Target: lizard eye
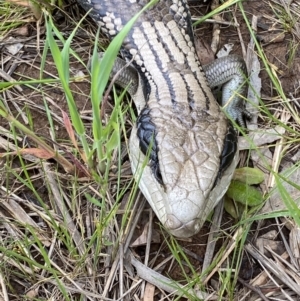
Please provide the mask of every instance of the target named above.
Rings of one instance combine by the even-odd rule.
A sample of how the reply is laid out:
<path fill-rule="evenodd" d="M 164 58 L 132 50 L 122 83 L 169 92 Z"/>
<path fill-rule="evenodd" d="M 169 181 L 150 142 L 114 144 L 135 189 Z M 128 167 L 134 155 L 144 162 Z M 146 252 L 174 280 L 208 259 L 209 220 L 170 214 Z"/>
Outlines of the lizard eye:
<path fill-rule="evenodd" d="M 234 129 L 232 124 L 229 124 L 228 130 L 226 135 L 225 137 L 223 150 L 221 156 L 221 160 L 218 178 L 220 178 L 225 170 L 230 166 L 234 158 L 235 154 L 237 150 L 237 135 L 235 129 Z"/>

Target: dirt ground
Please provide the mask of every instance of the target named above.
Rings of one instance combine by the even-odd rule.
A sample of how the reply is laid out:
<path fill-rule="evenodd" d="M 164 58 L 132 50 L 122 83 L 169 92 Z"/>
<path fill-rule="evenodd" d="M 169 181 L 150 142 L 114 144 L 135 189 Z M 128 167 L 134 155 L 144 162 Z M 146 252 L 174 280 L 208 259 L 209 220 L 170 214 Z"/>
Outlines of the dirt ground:
<path fill-rule="evenodd" d="M 291 101 L 292 106 L 298 113 L 300 94 L 300 30 L 299 23 L 300 9 L 294 0 L 292 8 L 298 12 L 293 21 L 289 19 L 281 2 L 248 0 L 243 2 L 247 17 L 250 21 L 254 16 L 258 18 L 256 35 L 269 63 L 277 77 L 285 94 Z M 60 152 L 70 153 L 73 147 L 66 129 L 62 112 L 68 112 L 67 102 L 60 84 L 54 82 L 44 85 L 41 93 L 41 84 L 25 84 L 0 91 L 1 97 L 12 115 Z M 152 242 L 149 251 L 144 243 L 131 247 L 132 252 L 143 262 L 148 251 L 150 267 L 161 265 L 159 272 L 170 278 L 183 283 L 185 279 L 192 278 L 196 273 L 201 271 L 207 245 L 208 236 L 211 229 L 208 221 L 198 234 L 191 238 L 177 242 L 190 260 L 188 265 L 184 260 L 181 266 L 176 260 L 166 261 L 172 254 L 157 220 L 154 216 L 153 224 Z M 7 33 L 5 43 L 0 43 L 1 68 L 16 81 L 26 81 L 40 78 L 41 54 L 45 45 L 45 23 L 30 22 Z M 224 22 L 218 23 L 220 32 L 218 50 L 226 44 L 233 44 L 232 52 L 243 56 L 243 46 L 246 51 L 251 37 L 240 10 L 236 7 L 228 12 L 223 13 L 219 16 Z M 11 156 L 2 156 L 0 163 L 2 168 L 1 187 L 9 187 L 16 197 L 36 204 L 36 197 L 31 188 L 24 184 L 21 179 L 24 175 L 19 157 L 13 153 Z M 90 82 L 86 68 L 75 59 L 71 57 L 70 68 L 72 76 L 82 75 L 81 80 L 72 80 L 70 84 L 85 126 L 91 130 L 91 105 L 89 101 Z M 250 300 L 254 296 L 258 297 L 257 289 L 246 285 L 264 270 L 259 263 L 245 251 L 238 265 L 239 269 L 234 296 L 227 295 L 228 300 L 241 300 L 246 290 L 253 292 L 243 300 Z M 28 294 L 39 280 L 32 273 L 28 279 L 23 279 L 16 268 L 14 273 L 6 273 L 9 300 L 49 300 L 46 293 L 35 293 L 32 299 Z M 87 63 L 93 50 L 93 41 L 97 30 L 92 20 L 88 18 L 83 22 L 72 43 L 72 48 L 79 55 L 83 62 Z M 63 13 L 56 9 L 53 13 L 54 22 L 64 37 L 68 37 L 84 13 L 75 3 L 67 3 Z M 277 114 L 281 100 L 267 72 L 262 68 L 260 75 L 262 84 L 261 99 L 272 114 Z M 53 198 L 46 186 L 48 182 L 41 176 L 40 163 L 34 162 L 28 172 L 34 183 L 35 189 L 42 198 L 50 211 L 56 212 Z M 207 51 L 202 58 L 206 63 L 213 56 L 210 47 L 214 30 L 214 23 L 205 22 L 195 29 L 196 38 L 201 42 L 199 53 Z M 228 237 L 233 233 L 232 228 L 237 222 L 228 213 L 224 212 L 221 224 L 221 231 L 215 235 L 216 245 L 215 255 L 228 241 Z M 83 210 L 80 215 L 84 225 L 88 225 L 87 216 L 91 214 L 90 224 L 95 216 L 93 210 L 98 211 L 83 198 L 75 196 L 74 201 L 80 199 L 80 205 L 68 204 L 73 209 L 72 218 L 80 229 L 76 210 Z M 69 194 L 73 185 L 72 177 L 51 157 L 47 162 L 52 173 L 56 173 L 62 188 Z M 278 231 L 271 218 L 262 225 L 259 220 L 253 223 L 247 240 L 252 241 L 271 230 Z M 121 163 L 122 170 L 121 183 L 124 187 L 131 183 L 132 176 L 124 139 L 123 144 L 124 148 Z M 52 240 L 54 235 L 44 222 L 37 216 L 29 205 L 20 202 L 19 205 L 37 224 L 41 224 L 48 239 Z M 150 208 L 146 204 L 146 209 L 138 222 L 132 238 L 131 243 L 141 236 L 149 220 Z M 57 78 L 57 71 L 54 63 L 49 53 L 42 78 L 51 80 Z M 210 10 L 209 6 L 198 1 L 189 1 L 193 17 L 201 16 Z M 36 143 L 17 129 L 14 135 L 19 147 L 35 147 Z M 115 196 L 114 189 L 117 182 L 117 159 L 109 175 L 110 198 Z M 85 191 L 99 190 L 99 186 L 82 176 L 80 195 Z M 220 274 L 216 273 L 210 278 L 207 286 L 212 293 L 221 290 L 219 283 Z M 22 43 L 22 49 L 12 56 L 6 47 L 10 43 L 8 38 L 12 39 L 11 46 L 16 40 Z M 97 273 L 105 275 L 112 267 L 113 262 L 98 262 Z M 272 128 L 272 124 L 261 112 L 258 116 L 258 128 Z M 7 208 L 0 203 L 1 212 L 0 219 L 12 221 L 15 217 Z M 5 118 L 0 117 L 1 135 L 5 140 L 9 136 L 4 133 L 5 129 L 11 132 L 11 127 Z M 163 291 L 153 289 L 153 300 L 161 300 L 166 297 Z M 64 260 L 57 254 L 53 261 L 64 270 Z M 270 291 L 279 289 L 270 285 L 259 290 L 265 296 Z M 292 145 L 287 154 L 287 159 L 291 158 L 299 149 Z M 68 257 L 68 250 L 61 241 L 61 256 Z M 121 201 L 120 212 L 129 195 L 129 187 Z M 128 115 L 125 126 L 129 138 L 131 121 Z M 50 131 L 48 113 L 53 119 L 55 132 Z M 117 300 L 119 296 L 107 292 L 107 300 Z M 95 286 L 95 292 L 103 292 L 97 285 L 104 287 L 103 279 Z M 7 227 L 2 223 L 0 230 L 8 236 Z M 64 273 L 76 273 L 69 264 Z M 288 229 L 282 229 L 283 236 L 288 237 L 289 233 Z M 73 294 L 72 300 L 79 300 L 79 292 Z M 7 195 L 2 188 L 1 199 L 5 200 Z M 99 297 L 88 297 L 89 300 L 103 300 Z M 115 278 L 110 289 L 119 283 Z M 1 141 L 1 154 L 6 151 Z M 51 300 L 64 300 L 59 293 L 57 298 Z M 89 281 L 79 279 L 82 286 Z M 239 27 L 226 24 L 234 21 Z M 33 249 L 31 256 L 40 256 Z M 117 222 L 121 223 L 122 214 L 119 214 Z M 107 106 L 106 114 L 110 114 L 111 108 Z M 292 301 L 300 298 L 292 294 Z M 244 151 L 242 156 L 247 157 L 248 152 Z M 42 265 L 45 261 L 40 257 L 39 261 Z M 136 296 L 130 300 L 141 300 Z M 130 274 L 127 279 L 134 279 Z M 47 289 L 56 288 L 50 285 Z M 108 44 L 103 38 L 102 43 Z M 171 297 L 165 300 L 175 300 Z M 84 278 L 89 276 L 80 274 Z M 86 232 L 83 237 L 88 237 Z"/>

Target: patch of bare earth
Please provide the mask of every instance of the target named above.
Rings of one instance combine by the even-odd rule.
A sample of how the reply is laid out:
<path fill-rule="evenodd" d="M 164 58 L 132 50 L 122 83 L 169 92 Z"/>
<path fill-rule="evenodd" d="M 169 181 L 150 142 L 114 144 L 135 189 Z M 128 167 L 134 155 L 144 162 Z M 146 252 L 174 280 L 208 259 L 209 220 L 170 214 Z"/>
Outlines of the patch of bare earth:
<path fill-rule="evenodd" d="M 79 146 L 76 150 L 65 117 L 69 114 L 66 98 L 57 74 L 57 70 L 49 51 L 42 69 L 46 29 L 44 23 L 29 22 L 27 14 L 20 26 L 0 35 L 1 77 L 3 81 L 27 82 L 0 89 L 2 103 L 8 115 L 0 118 L 0 300 L 202 300 L 300 300 L 300 246 L 299 215 L 295 219 L 274 215 L 267 219 L 260 214 L 271 214 L 277 210 L 296 209 L 300 199 L 299 144 L 300 53 L 298 45 L 300 41 L 300 9 L 295 1 L 278 0 L 269 2 L 252 0 L 242 2 L 249 21 L 256 20 L 256 35 L 265 54 L 271 72 L 277 79 L 287 99 L 283 99 L 271 80 L 260 57 L 256 60 L 257 48 L 251 45 L 251 37 L 239 7 L 235 6 L 218 17 L 197 27 L 195 31 L 201 58 L 205 63 L 215 56 L 210 47 L 212 40 L 217 50 L 228 44 L 233 44 L 232 52 L 244 56 L 251 74 L 256 74 L 252 87 L 251 102 L 256 102 L 260 95 L 262 101 L 249 107 L 255 117 L 249 122 L 249 136 L 255 142 L 249 147 L 247 139 L 242 142 L 240 166 L 256 167 L 265 173 L 265 181 L 257 188 L 268 198 L 265 207 L 252 212 L 241 223 L 223 210 L 222 203 L 216 210 L 211 223 L 207 222 L 198 234 L 187 240 L 176 240 L 163 230 L 141 193 L 137 193 L 129 205 L 134 189 L 126 145 L 132 123 L 129 114 L 124 117 L 125 125 L 122 129 L 121 149 L 114 152 L 107 182 L 102 181 L 102 170 L 94 169 L 100 176 L 96 179 L 86 165 Z M 75 35 L 71 47 L 81 59 L 70 58 L 70 86 L 85 126 L 87 140 L 92 142 L 90 91 L 90 79 L 86 65 L 93 51 L 96 26 L 87 18 Z M 65 4 L 65 11 L 53 10 L 54 23 L 65 38 L 70 35 L 76 24 L 84 14 L 75 4 Z M 282 184 L 288 192 L 288 197 L 275 190 L 269 198 L 267 194 L 279 185 L 273 171 L 288 180 L 290 185 Z M 17 121 L 24 125 L 62 157 L 51 154 L 30 134 L 16 126 Z M 209 11 L 208 6 L 200 5 L 198 1 L 190 1 L 191 11 L 196 18 Z M 105 108 L 104 124 L 109 116 L 113 101 L 109 100 Z M 256 90 L 261 78 L 261 90 Z M 20 45 L 18 50 L 8 48 Z M 50 81 L 41 83 L 41 77 Z"/>

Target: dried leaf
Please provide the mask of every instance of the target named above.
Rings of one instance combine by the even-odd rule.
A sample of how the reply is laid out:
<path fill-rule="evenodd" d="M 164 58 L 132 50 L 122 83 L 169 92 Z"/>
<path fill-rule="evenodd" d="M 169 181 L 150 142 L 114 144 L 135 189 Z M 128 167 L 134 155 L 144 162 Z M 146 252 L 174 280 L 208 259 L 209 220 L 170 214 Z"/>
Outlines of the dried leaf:
<path fill-rule="evenodd" d="M 78 149 L 78 146 L 77 141 L 75 137 L 74 131 L 70 120 L 68 115 L 65 111 L 61 110 L 61 111 L 63 118 L 63 122 L 70 138 L 74 146 Z"/>
<path fill-rule="evenodd" d="M 63 118 L 63 122 L 70 138 L 74 146 L 78 151 L 82 159 L 86 164 L 87 160 L 85 153 L 81 151 L 81 150 L 78 146 L 77 142 L 73 128 L 72 124 L 67 113 L 62 110 L 61 111 Z"/>
<path fill-rule="evenodd" d="M 147 283 L 145 289 L 143 301 L 152 301 L 154 300 L 155 286 L 149 283 Z"/>
<path fill-rule="evenodd" d="M 139 246 L 144 245 L 147 243 L 147 240 L 149 228 L 149 222 L 145 224 L 142 234 L 131 244 L 131 247 L 135 247 Z M 158 243 L 160 243 L 160 236 L 158 232 L 153 229 L 152 228 L 152 233 L 151 242 Z"/>
<path fill-rule="evenodd" d="M 215 59 L 215 55 L 210 47 L 204 40 L 200 39 L 196 39 L 195 41 L 197 54 L 202 66 L 205 65 L 206 65 L 214 61 Z"/>
<path fill-rule="evenodd" d="M 239 147 L 239 150 L 255 149 L 256 147 L 261 146 L 267 144 L 273 143 L 278 140 L 282 138 L 282 136 L 285 132 L 285 129 L 279 126 L 276 126 L 276 127 L 272 129 L 256 130 L 248 134 L 247 137 L 239 137 L 238 143 Z"/>
<path fill-rule="evenodd" d="M 39 288 L 37 288 L 29 290 L 26 294 L 26 297 L 30 298 L 31 299 L 32 299 L 38 296 Z"/>
<path fill-rule="evenodd" d="M 55 157 L 55 153 L 51 153 L 44 149 L 38 148 L 24 148 L 26 149 L 17 150 L 19 151 L 15 152 L 16 154 L 18 153 L 22 155 L 28 155 L 28 154 L 40 159 L 50 159 Z"/>

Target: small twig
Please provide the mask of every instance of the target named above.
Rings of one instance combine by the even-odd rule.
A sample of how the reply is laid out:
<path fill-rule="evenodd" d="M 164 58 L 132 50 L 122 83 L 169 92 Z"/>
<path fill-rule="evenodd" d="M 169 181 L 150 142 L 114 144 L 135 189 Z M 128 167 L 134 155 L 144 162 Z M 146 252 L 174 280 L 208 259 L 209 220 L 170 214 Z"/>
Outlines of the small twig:
<path fill-rule="evenodd" d="M 53 195 L 55 202 L 59 209 L 61 216 L 63 216 L 68 231 L 74 242 L 77 247 L 79 254 L 83 256 L 86 252 L 85 247 L 82 240 L 82 236 L 75 225 L 70 215 L 68 210 L 66 209 L 66 205 L 64 201 L 57 183 L 54 178 L 49 167 L 49 163 L 42 162 L 45 177 Z M 93 275 L 93 270 L 92 265 L 88 257 L 86 257 L 85 262 L 86 268 L 87 266 L 87 271 L 89 275 Z"/>
<path fill-rule="evenodd" d="M 300 288 L 298 284 L 290 278 L 284 270 L 278 265 L 274 263 L 274 261 L 268 258 L 253 246 L 249 244 L 248 243 L 245 247 L 246 251 L 248 251 L 259 263 L 264 269 L 270 278 L 275 283 L 277 287 L 281 287 L 280 286 L 271 275 L 271 273 L 277 277 L 280 281 L 286 285 L 291 289 L 297 294 L 300 295 Z"/>
<path fill-rule="evenodd" d="M 128 233 L 125 239 L 124 248 L 124 253 L 126 253 L 128 249 L 130 243 L 134 232 L 136 230 L 136 226 L 146 203 L 146 199 L 145 199 L 140 191 L 139 191 L 138 195 L 136 199 L 134 208 L 132 210 L 131 216 L 130 218 L 132 222 L 131 223 L 129 222 L 131 226 L 131 227 L 128 231 Z"/>
<path fill-rule="evenodd" d="M 268 185 L 267 183 L 268 188 L 273 188 L 275 185 L 275 180 L 274 173 L 278 174 L 278 172 L 280 165 L 281 160 L 283 156 L 282 154 L 283 148 L 283 147 L 285 144 L 286 139 L 285 136 L 282 136 L 281 139 L 276 142 L 276 144 L 272 162 L 272 166 L 271 168 L 273 172 L 272 174 L 271 172 L 268 181 Z M 285 110 L 283 110 L 280 121 L 284 124 L 288 123 L 287 122 L 290 118 L 290 113 Z"/>
<path fill-rule="evenodd" d="M 14 107 L 17 111 L 19 115 L 19 117 L 20 115 L 22 119 L 24 123 L 24 124 L 28 125 L 29 123 L 28 118 L 24 112 L 24 108 L 21 109 L 18 104 L 18 103 L 14 101 L 15 99 L 15 98 L 9 90 L 6 91 L 7 97 L 10 101 L 10 102 Z"/>
<path fill-rule="evenodd" d="M 124 290 L 124 259 L 124 255 L 123 257 L 124 252 L 123 248 L 123 244 L 121 243 L 119 247 L 119 254 L 120 254 L 119 258 L 120 262 L 119 269 L 119 288 L 120 294 L 122 297 Z"/>
<path fill-rule="evenodd" d="M 148 266 L 150 253 L 151 242 L 152 234 L 152 228 L 153 214 L 153 210 L 149 210 L 149 221 L 147 226 L 148 228 L 147 239 L 145 255 L 144 264 L 146 266 Z M 141 296 L 143 297 L 145 293 L 145 283 L 143 283 L 141 289 Z"/>
<path fill-rule="evenodd" d="M 207 19 L 203 22 L 205 23 L 218 24 L 228 26 L 232 26 L 237 27 L 240 25 L 237 22 L 235 23 L 230 22 L 232 21 L 227 21 L 220 19 L 217 20 L 213 19 Z M 192 20 L 194 22 L 198 21 L 200 17 L 193 17 Z"/>
<path fill-rule="evenodd" d="M 209 266 L 211 264 L 215 248 L 216 242 L 216 234 L 220 226 L 222 218 L 222 214 L 224 205 L 224 201 L 222 200 L 223 201 L 219 202 L 214 211 L 214 215 L 213 217 L 212 224 L 208 238 L 208 241 L 206 250 L 203 264 L 202 269 L 202 271 L 205 271 Z"/>
<path fill-rule="evenodd" d="M 242 54 L 244 59 L 246 58 L 247 54 L 246 49 L 243 38 L 241 32 L 240 28 L 241 27 L 237 26 L 237 32 L 239 37 L 240 43 L 242 50 Z M 233 14 L 233 17 L 236 23 L 237 23 L 237 19 L 235 14 Z"/>
<path fill-rule="evenodd" d="M 3 301 L 9 301 L 9 299 L 5 283 L 4 279 L 2 275 L 2 273 L 0 273 L 0 285 L 2 289 L 1 292 L 2 290 Z"/>
<path fill-rule="evenodd" d="M 2 187 L 1 185 L 0 190 L 3 190 L 6 194 L 6 200 L 5 202 L 1 202 L 1 207 L 4 207 L 12 216 L 15 220 L 28 226 L 32 227 L 36 231 L 36 235 L 43 244 L 49 248 L 50 244 L 49 238 L 41 233 L 39 225 L 34 221 L 20 205 L 16 200 L 21 200 L 20 204 L 21 203 L 25 201 L 16 195 L 3 186 Z"/>
<path fill-rule="evenodd" d="M 289 94 L 292 101 L 295 106 L 299 109 L 300 109 L 300 107 L 299 98 L 295 98 L 292 94 L 291 91 Z"/>
<path fill-rule="evenodd" d="M 11 76 L 1 69 L 0 70 L 0 77 L 1 77 L 8 82 L 9 82 L 13 83 L 17 81 L 15 80 L 11 77 Z M 19 92 L 23 92 L 23 90 L 20 85 L 14 85 L 14 89 L 15 87 L 18 91 Z"/>
<path fill-rule="evenodd" d="M 239 227 L 233 236 L 231 242 L 231 244 L 224 253 L 222 257 L 215 267 L 207 277 L 203 280 L 202 285 L 206 285 L 210 279 L 214 274 L 221 266 L 226 259 L 227 259 L 229 255 L 232 251 L 237 246 L 237 242 L 238 242 L 243 232 L 243 231 L 242 227 Z"/>
<path fill-rule="evenodd" d="M 115 301 L 115 299 L 107 298 L 101 294 L 96 293 L 88 291 L 89 290 L 84 290 L 76 285 L 76 282 L 74 286 L 70 286 L 65 283 L 63 283 L 63 286 L 66 291 L 71 292 L 77 293 L 88 298 L 92 301 L 93 300 L 114 301 Z M 48 277 L 45 281 L 44 278 L 39 281 L 41 282 L 45 282 L 50 283 L 53 285 L 57 285 L 57 280 L 52 280 L 52 279 Z"/>
<path fill-rule="evenodd" d="M 136 229 L 136 225 L 144 208 L 146 201 L 144 197 L 142 201 L 140 201 L 141 196 L 143 195 L 139 192 L 134 208 L 132 209 L 131 216 L 132 222 L 127 223 L 131 225 L 131 227 L 124 236 L 123 242 L 124 241 L 126 242 L 120 244 L 118 252 L 118 253 L 110 269 L 110 272 L 105 284 L 105 286 L 103 290 L 103 294 L 105 297 L 108 293 L 115 275 L 118 268 L 121 263 L 120 261 L 122 257 L 122 270 L 123 268 L 124 262 L 123 257 L 126 253 L 128 249 L 131 239 L 135 229 Z M 125 294 L 125 295 L 128 294 L 128 290 Z M 125 262 L 126 264 L 126 259 Z"/>
<path fill-rule="evenodd" d="M 139 286 L 143 280 L 142 279 L 140 280 L 131 286 L 124 294 L 119 297 L 116 301 L 120 301 L 124 300 L 124 296 L 125 298 L 127 294 L 128 296 L 128 294 Z"/>
<path fill-rule="evenodd" d="M 203 257 L 200 256 L 188 249 L 189 248 L 182 247 L 182 249 L 185 253 L 187 255 L 193 258 L 201 263 L 203 263 Z"/>
<path fill-rule="evenodd" d="M 112 265 L 110 269 L 110 271 L 109 275 L 106 280 L 102 295 L 106 297 L 108 293 L 109 292 L 111 287 L 113 286 L 112 282 L 115 276 L 117 269 L 119 265 L 119 256 L 117 256 Z M 123 255 L 124 254 L 120 255 L 123 256 Z"/>
<path fill-rule="evenodd" d="M 205 299 L 208 295 L 205 292 L 191 289 L 188 289 L 172 280 L 151 269 L 143 264 L 135 258 L 133 254 L 129 251 L 128 250 L 128 255 L 130 259 L 131 264 L 135 267 L 138 275 L 140 277 L 146 281 L 167 292 L 176 294 L 177 295 L 184 295 L 184 292 L 186 292 L 201 299 Z"/>
<path fill-rule="evenodd" d="M 251 290 L 260 296 L 261 299 L 265 301 L 269 301 L 270 299 L 265 296 L 258 287 L 253 286 L 250 284 L 246 282 L 239 277 L 238 276 L 238 281 Z"/>
<path fill-rule="evenodd" d="M 214 54 L 216 54 L 218 49 L 218 47 L 220 40 L 220 27 L 218 23 L 214 23 L 213 28 L 213 35 L 211 44 L 211 48 Z M 211 8 L 212 10 L 216 9 L 219 5 L 219 0 L 213 0 L 212 5 L 211 3 Z M 221 17 L 219 15 L 215 15 L 214 17 L 213 15 L 214 20 L 217 20 L 222 21 Z"/>

